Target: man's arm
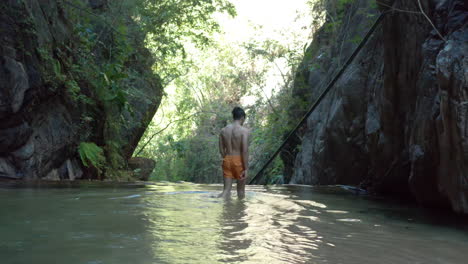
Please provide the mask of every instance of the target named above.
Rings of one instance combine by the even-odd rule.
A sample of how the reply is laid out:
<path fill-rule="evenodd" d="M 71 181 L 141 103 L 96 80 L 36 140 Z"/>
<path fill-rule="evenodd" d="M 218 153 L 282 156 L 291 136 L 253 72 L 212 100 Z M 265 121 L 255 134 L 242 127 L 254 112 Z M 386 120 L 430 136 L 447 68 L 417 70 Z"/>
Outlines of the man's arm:
<path fill-rule="evenodd" d="M 249 165 L 248 162 L 249 157 L 248 146 L 248 142 L 249 132 L 247 129 L 242 133 L 241 140 L 242 138 L 241 147 L 241 154 L 243 163 L 243 167 L 244 171 L 242 174 L 242 177 L 243 179 L 247 177 Z"/>
<path fill-rule="evenodd" d="M 219 149 L 221 157 L 224 158 L 225 156 L 225 151 L 223 139 L 222 135 L 222 131 L 219 137 Z"/>

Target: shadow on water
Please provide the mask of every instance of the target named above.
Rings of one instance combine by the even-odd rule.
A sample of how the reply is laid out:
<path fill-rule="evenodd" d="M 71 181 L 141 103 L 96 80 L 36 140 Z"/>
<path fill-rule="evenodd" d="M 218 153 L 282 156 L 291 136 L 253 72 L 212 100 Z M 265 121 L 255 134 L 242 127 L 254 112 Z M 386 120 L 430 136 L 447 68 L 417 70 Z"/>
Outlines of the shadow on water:
<path fill-rule="evenodd" d="M 79 181 L 56 181 L 34 180 L 23 181 L 15 180 L 0 180 L 0 188 L 22 189 L 23 188 L 49 189 L 86 188 L 144 188 L 149 185 L 151 185 L 154 183 L 146 182 L 115 182 L 111 181 L 107 182 L 103 181 L 85 181 L 87 180 Z"/>
<path fill-rule="evenodd" d="M 392 201 L 392 199 L 382 199 L 368 198 L 368 200 L 378 205 L 375 207 L 371 207 L 357 211 L 361 214 L 380 215 L 388 219 L 411 223 L 416 222 L 431 225 L 443 227 L 449 226 L 460 230 L 461 231 L 468 232 L 468 216 L 455 213 L 449 209 L 431 208 L 424 208 L 420 207 L 415 204 L 406 204 L 399 201 Z"/>
<path fill-rule="evenodd" d="M 339 185 L 327 186 L 286 185 L 278 186 L 270 186 L 266 189 L 275 193 L 287 193 L 296 197 L 304 197 L 309 199 L 313 199 L 315 194 L 324 194 L 342 198 L 347 197 L 358 202 L 362 200 L 368 205 L 355 213 L 366 215 L 378 215 L 383 216 L 388 219 L 398 220 L 404 222 L 416 222 L 439 226 L 448 226 L 459 229 L 468 233 L 468 215 L 457 214 L 448 208 L 421 207 L 413 200 L 394 198 L 396 197 L 388 197 L 368 195 L 361 192 L 350 191 L 346 186 Z"/>

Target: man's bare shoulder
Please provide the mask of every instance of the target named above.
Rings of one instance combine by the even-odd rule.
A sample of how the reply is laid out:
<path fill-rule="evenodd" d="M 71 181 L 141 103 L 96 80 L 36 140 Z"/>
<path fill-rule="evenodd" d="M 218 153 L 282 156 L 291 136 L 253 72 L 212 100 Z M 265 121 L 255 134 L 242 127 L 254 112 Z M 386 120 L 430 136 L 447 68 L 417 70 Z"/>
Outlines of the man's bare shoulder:
<path fill-rule="evenodd" d="M 225 133 L 228 129 L 229 130 L 232 125 L 230 124 L 227 125 L 221 129 L 221 134 Z"/>
<path fill-rule="evenodd" d="M 246 127 L 242 127 L 241 130 L 242 134 L 249 135 L 250 133 L 250 129 Z"/>

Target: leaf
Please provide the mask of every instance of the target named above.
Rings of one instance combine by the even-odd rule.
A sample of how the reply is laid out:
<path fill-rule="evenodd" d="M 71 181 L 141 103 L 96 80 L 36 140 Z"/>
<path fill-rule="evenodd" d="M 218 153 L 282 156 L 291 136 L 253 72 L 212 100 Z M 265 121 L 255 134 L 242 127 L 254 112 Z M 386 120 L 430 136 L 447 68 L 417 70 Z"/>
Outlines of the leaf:
<path fill-rule="evenodd" d="M 104 77 L 104 79 L 107 85 L 110 85 L 110 81 L 106 73 L 102 72 L 99 73 Z"/>
<path fill-rule="evenodd" d="M 78 152 L 82 162 L 86 167 L 90 167 L 90 164 L 98 169 L 102 169 L 105 163 L 105 158 L 103 153 L 103 149 L 96 145 L 95 143 L 91 142 L 81 142 L 78 148 Z"/>

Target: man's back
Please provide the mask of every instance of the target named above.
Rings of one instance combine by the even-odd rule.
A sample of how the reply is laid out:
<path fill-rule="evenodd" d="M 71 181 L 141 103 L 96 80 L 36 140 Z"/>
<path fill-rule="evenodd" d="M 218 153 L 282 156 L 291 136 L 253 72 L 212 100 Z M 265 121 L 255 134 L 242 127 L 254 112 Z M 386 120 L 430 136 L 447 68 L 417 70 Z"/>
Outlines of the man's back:
<path fill-rule="evenodd" d="M 230 124 L 221 130 L 222 143 L 225 149 L 225 155 L 241 155 L 242 151 L 242 140 L 245 135 L 246 137 L 247 129 L 237 124 Z"/>

